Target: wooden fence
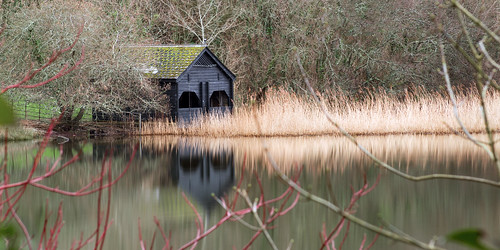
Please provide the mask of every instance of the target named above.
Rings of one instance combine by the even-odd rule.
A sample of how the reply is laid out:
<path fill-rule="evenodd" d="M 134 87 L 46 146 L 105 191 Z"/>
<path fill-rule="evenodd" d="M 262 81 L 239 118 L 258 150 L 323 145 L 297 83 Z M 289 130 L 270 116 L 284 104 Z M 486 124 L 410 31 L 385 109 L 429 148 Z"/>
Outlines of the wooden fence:
<path fill-rule="evenodd" d="M 37 120 L 41 121 L 43 120 L 48 121 L 53 118 L 58 117 L 61 113 L 60 109 L 54 104 L 49 102 L 41 103 L 37 103 L 25 101 L 19 100 L 21 101 L 11 101 L 11 104 L 17 117 L 20 119 L 31 120 Z M 86 110 L 83 118 L 81 119 L 84 121 L 92 121 L 92 113 L 90 109 Z"/>

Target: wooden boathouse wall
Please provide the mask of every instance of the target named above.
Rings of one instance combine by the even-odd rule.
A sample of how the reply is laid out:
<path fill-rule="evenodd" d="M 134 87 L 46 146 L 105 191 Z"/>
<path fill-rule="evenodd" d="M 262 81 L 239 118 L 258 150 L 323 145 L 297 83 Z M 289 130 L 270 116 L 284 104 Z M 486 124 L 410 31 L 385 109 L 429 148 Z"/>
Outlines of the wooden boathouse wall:
<path fill-rule="evenodd" d="M 234 106 L 234 84 L 235 76 L 206 46 L 194 45 L 180 45 L 178 46 L 156 46 L 151 48 L 160 51 L 169 51 L 165 52 L 153 53 L 154 57 L 153 61 L 160 62 L 152 65 L 160 70 L 155 74 L 150 74 L 150 78 L 157 78 L 163 86 L 170 85 L 170 88 L 164 93 L 169 96 L 170 112 L 170 117 L 176 121 L 189 121 L 198 115 L 213 112 L 231 112 Z"/>

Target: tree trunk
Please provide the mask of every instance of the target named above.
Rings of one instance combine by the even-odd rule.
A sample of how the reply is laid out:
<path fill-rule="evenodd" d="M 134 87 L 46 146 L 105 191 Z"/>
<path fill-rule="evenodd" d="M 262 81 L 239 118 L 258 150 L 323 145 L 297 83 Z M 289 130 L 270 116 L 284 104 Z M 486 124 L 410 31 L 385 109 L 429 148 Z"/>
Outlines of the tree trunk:
<path fill-rule="evenodd" d="M 66 124 L 71 122 L 72 115 L 74 110 L 74 106 L 67 106 L 60 109 L 62 114 L 59 122 L 62 124 Z"/>
<path fill-rule="evenodd" d="M 81 107 L 79 110 L 79 111 L 76 117 L 71 120 L 72 123 L 74 124 L 78 124 L 81 120 L 83 117 L 85 112 L 85 108 Z"/>
<path fill-rule="evenodd" d="M 58 128 L 65 131 L 73 130 L 79 123 L 82 119 L 84 115 L 85 111 L 85 108 L 79 108 L 78 114 L 73 118 L 72 117 L 75 110 L 75 106 L 67 106 L 69 107 L 61 108 L 62 112 L 62 114 L 61 119 L 60 119 Z"/>

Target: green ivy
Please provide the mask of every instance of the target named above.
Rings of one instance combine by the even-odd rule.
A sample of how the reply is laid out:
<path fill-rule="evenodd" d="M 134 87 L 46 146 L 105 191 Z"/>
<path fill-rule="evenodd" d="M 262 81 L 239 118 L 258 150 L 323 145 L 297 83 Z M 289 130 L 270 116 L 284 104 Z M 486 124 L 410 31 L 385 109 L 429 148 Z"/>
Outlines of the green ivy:
<path fill-rule="evenodd" d="M 5 223 L 0 223 L 0 249 L 9 249 L 7 250 L 14 249 L 19 249 L 18 239 L 19 233 L 15 226 L 13 224 L 3 222 Z"/>
<path fill-rule="evenodd" d="M 0 126 L 3 125 L 11 125 L 15 123 L 15 118 L 13 109 L 10 104 L 6 101 L 0 96 Z"/>
<path fill-rule="evenodd" d="M 453 232 L 447 235 L 448 240 L 464 246 L 466 246 L 472 249 L 485 250 L 489 249 L 481 242 L 481 238 L 485 235 L 484 234 L 481 230 L 472 228 L 470 229 L 464 229 L 456 231 Z"/>

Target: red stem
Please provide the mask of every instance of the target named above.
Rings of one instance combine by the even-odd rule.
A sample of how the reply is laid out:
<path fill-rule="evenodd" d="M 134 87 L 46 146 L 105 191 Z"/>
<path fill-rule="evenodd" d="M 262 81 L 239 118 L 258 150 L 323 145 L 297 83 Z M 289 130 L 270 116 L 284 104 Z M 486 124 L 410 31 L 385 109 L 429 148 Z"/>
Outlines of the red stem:
<path fill-rule="evenodd" d="M 150 249 L 151 250 L 153 250 L 153 248 L 155 240 L 156 235 L 156 231 L 154 231 L 151 242 Z"/>
<path fill-rule="evenodd" d="M 39 188 L 52 192 L 53 192 L 68 196 L 83 196 L 91 194 L 110 187 L 120 180 L 123 177 L 130 167 L 134 158 L 138 148 L 138 144 L 137 143 L 127 165 L 125 168 L 117 178 L 112 181 L 112 182 L 102 186 L 88 191 L 83 191 L 88 189 L 94 183 L 101 180 L 101 178 L 98 178 L 83 188 L 78 191 L 74 192 L 72 192 L 61 190 L 56 187 L 56 188 L 49 187 L 41 184 L 31 182 L 30 185 Z"/>
<path fill-rule="evenodd" d="M 138 225 L 139 237 L 141 250 L 145 250 L 146 249 L 143 241 L 142 234 L 140 219 L 139 217 L 138 219 Z"/>
<path fill-rule="evenodd" d="M 83 30 L 83 22 L 73 43 L 69 46 L 60 50 L 53 51 L 52 55 L 44 65 L 32 72 L 33 62 L 30 69 L 22 80 L 14 84 L 10 85 L 6 87 L 0 91 L 0 95 L 4 93 L 10 89 L 17 88 L 35 88 L 44 85 L 61 77 L 69 73 L 78 67 L 83 61 L 85 52 L 84 51 L 84 46 L 82 46 L 81 55 L 80 59 L 76 62 L 74 66 L 68 69 L 68 64 L 64 65 L 62 69 L 54 76 L 47 80 L 31 85 L 21 85 L 29 81 L 36 75 L 53 63 L 58 59 L 60 55 L 74 48 L 74 47 L 79 39 L 81 34 Z"/>
<path fill-rule="evenodd" d="M 249 249 L 253 243 L 258 237 L 262 232 L 262 230 L 260 230 L 256 232 L 251 239 L 242 249 L 245 250 Z"/>
<path fill-rule="evenodd" d="M 364 234 L 363 241 L 362 239 L 361 245 L 359 249 L 362 250 L 363 250 L 364 245 L 366 241 L 366 234 Z"/>
<path fill-rule="evenodd" d="M 365 248 L 365 250 L 369 250 L 375 243 L 377 240 L 379 236 L 379 234 L 376 234 L 373 240 L 367 248 Z"/>
<path fill-rule="evenodd" d="M 297 205 L 300 197 L 300 193 L 297 193 L 295 200 L 293 202 L 288 208 L 284 209 L 283 210 L 283 205 L 286 204 L 289 198 L 293 192 L 290 193 L 290 194 L 283 203 L 282 206 L 277 214 L 279 214 L 279 216 L 285 215 L 286 214 Z M 271 220 L 273 221 L 276 219 L 274 218 Z M 278 216 L 274 216 L 277 217 L 279 217 Z"/>
<path fill-rule="evenodd" d="M 97 219 L 96 236 L 96 240 L 94 249 L 98 249 L 99 245 L 99 240 L 100 236 L 99 232 L 101 224 L 101 202 L 102 192 L 103 180 L 105 173 L 105 169 L 108 152 L 106 152 L 104 158 L 102 162 L 101 171 L 101 176 L 100 180 L 98 196 L 97 213 Z"/>
<path fill-rule="evenodd" d="M 344 236 L 339 246 L 339 250 L 341 250 L 346 240 L 349 233 L 350 227 L 350 223 L 352 222 L 348 221 L 347 220 L 347 225 Z"/>
<path fill-rule="evenodd" d="M 31 237 L 26 227 L 15 211 L 16 210 L 13 210 L 11 211 L 12 215 L 21 228 L 24 234 L 27 241 L 28 248 L 31 250 L 33 249 L 32 246 L 31 241 Z M 8 192 L 9 191 L 5 190 L 5 193 L 8 198 Z M 8 204 L 9 206 L 11 205 L 9 204 Z"/>
<path fill-rule="evenodd" d="M 182 246 L 180 249 L 185 249 L 194 244 L 214 231 L 219 227 L 225 222 L 231 218 L 231 216 L 229 213 L 225 213 L 227 214 L 219 220 L 218 223 L 213 226 L 202 234 L 198 236 L 194 239 Z"/>
<path fill-rule="evenodd" d="M 264 191 L 261 180 L 260 179 L 256 171 L 254 171 L 254 174 L 257 180 L 258 186 L 259 184 L 260 194 L 259 203 L 262 203 L 263 215 L 262 221 L 266 221 L 266 205 L 264 201 L 265 201 L 264 196 Z"/>
<path fill-rule="evenodd" d="M 244 156 L 243 163 L 242 165 L 240 179 L 238 183 L 236 188 L 239 189 L 240 189 L 242 182 L 244 178 L 244 173 L 246 162 L 246 160 L 247 156 L 245 152 Z M 231 210 L 234 210 L 235 208 L 236 203 L 239 196 L 239 192 L 235 192 L 235 196 L 231 205 Z"/>
<path fill-rule="evenodd" d="M 109 218 L 111 202 L 111 193 L 112 187 L 111 185 L 108 189 L 108 198 L 107 207 L 106 216 L 103 234 L 101 238 L 102 238 L 100 245 L 100 250 L 102 250 L 104 243 L 105 238 L 107 233 L 107 230 L 109 222 Z M 108 165 L 108 182 L 109 184 L 112 180 L 112 175 L 111 158 Z"/>
<path fill-rule="evenodd" d="M 195 221 L 197 228 L 197 234 L 196 238 L 198 238 L 204 230 L 203 229 L 203 224 L 202 219 L 200 215 L 195 207 L 189 200 L 184 193 L 183 191 L 182 194 L 182 195 L 187 204 L 189 205 L 194 212 L 197 217 L 197 219 L 199 220 Z M 197 245 L 197 242 L 194 243 L 193 248 Z M 183 249 L 182 247 L 181 249 Z"/>
<path fill-rule="evenodd" d="M 83 233 L 84 232 L 80 233 L 80 240 L 78 242 L 78 245 L 76 249 L 80 249 L 80 246 L 83 240 Z M 72 250 L 76 248 L 74 248 L 75 246 L 75 244 L 77 241 L 75 241 L 77 240 L 73 241 L 70 249 Z"/>
<path fill-rule="evenodd" d="M 53 227 L 50 231 L 51 234 L 50 237 L 48 244 L 48 246 L 46 246 L 46 249 L 53 249 L 53 250 L 57 249 L 58 241 L 58 237 L 60 233 L 61 229 L 63 225 L 64 224 L 62 220 L 63 216 L 62 207 L 62 202 L 61 202 L 58 209 L 58 214 L 55 222 Z"/>
<path fill-rule="evenodd" d="M 76 155 L 62 166 L 56 170 L 55 169 L 55 168 L 60 161 L 62 153 L 61 151 L 60 156 L 54 163 L 52 167 L 49 171 L 46 171 L 43 175 L 35 177 L 32 177 L 31 180 L 26 180 L 15 183 L 9 184 L 5 184 L 0 186 L 0 190 L 9 189 L 16 187 L 22 186 L 39 182 L 58 173 L 67 167 L 75 162 L 79 159 L 80 153 Z"/>
<path fill-rule="evenodd" d="M 252 212 L 251 208 L 247 208 L 236 211 L 231 210 L 231 207 L 234 207 L 236 200 L 238 196 L 235 196 L 232 205 L 226 208 L 226 214 L 213 226 L 202 234 L 197 234 L 197 236 L 189 242 L 182 246 L 180 249 L 185 249 L 196 244 L 203 238 L 210 234 L 224 223 L 229 220 L 234 216 L 240 217 Z M 297 194 L 297 195 L 293 203 L 289 207 L 285 209 L 284 207 L 293 193 L 293 189 L 289 186 L 281 195 L 276 198 L 266 201 L 264 201 L 262 192 L 261 195 L 261 201 L 257 205 L 257 209 L 278 201 L 283 201 L 277 213 L 273 217 L 269 218 L 265 221 L 266 225 L 270 223 L 276 219 L 280 216 L 284 215 L 290 211 L 294 207 L 297 205 L 301 194 Z M 197 224 L 198 226 L 198 220 L 201 224 L 201 218 L 196 210 L 192 204 L 187 199 L 184 193 L 182 193 L 183 197 L 195 212 L 198 218 Z M 262 232 L 260 229 L 252 238 L 250 242 L 244 248 L 248 248 Z M 238 184 L 238 189 L 241 184 L 243 177 L 243 173 Z M 299 178 L 298 174 L 295 178 L 295 182 Z M 257 176 L 258 182 L 261 183 Z M 260 186 L 262 191 L 264 189 Z M 156 221 L 157 225 L 160 224 Z M 244 172 L 242 169 L 242 173 Z"/>
<path fill-rule="evenodd" d="M 165 242 L 165 246 L 164 249 L 169 247 L 170 243 L 170 238 L 171 237 L 167 238 L 165 233 L 159 222 L 159 221 L 155 215 L 154 217 L 154 221 L 160 231 L 161 234 Z"/>
<path fill-rule="evenodd" d="M 350 213 L 356 213 L 352 209 L 356 202 L 362 197 L 366 195 L 372 191 L 378 184 L 380 180 L 380 173 L 378 176 L 376 181 L 372 187 L 368 188 L 368 185 L 366 173 L 363 173 L 363 180 L 364 184 L 363 187 L 356 192 L 353 191 L 353 195 L 352 196 L 349 204 L 347 208 L 343 210 Z M 340 232 L 342 228 L 345 218 L 342 218 L 340 222 L 337 225 L 331 232 L 327 238 L 328 239 L 324 240 L 322 245 L 320 249 L 324 249 L 324 247 L 338 236 L 338 233 L 334 234 L 336 232 Z M 344 242 L 347 236 L 349 230 L 350 222 L 348 222 L 348 224 L 345 235 L 339 247 L 339 250 L 341 249 Z M 351 189 L 353 189 L 352 186 Z"/>
<path fill-rule="evenodd" d="M 48 212 L 48 199 L 46 199 L 45 214 L 44 224 L 43 229 L 40 240 L 39 244 L 38 249 L 43 249 L 43 245 L 45 245 L 46 243 L 46 233 L 48 221 L 48 219 L 50 216 L 50 214 Z M 43 244 L 42 243 L 43 241 Z"/>

